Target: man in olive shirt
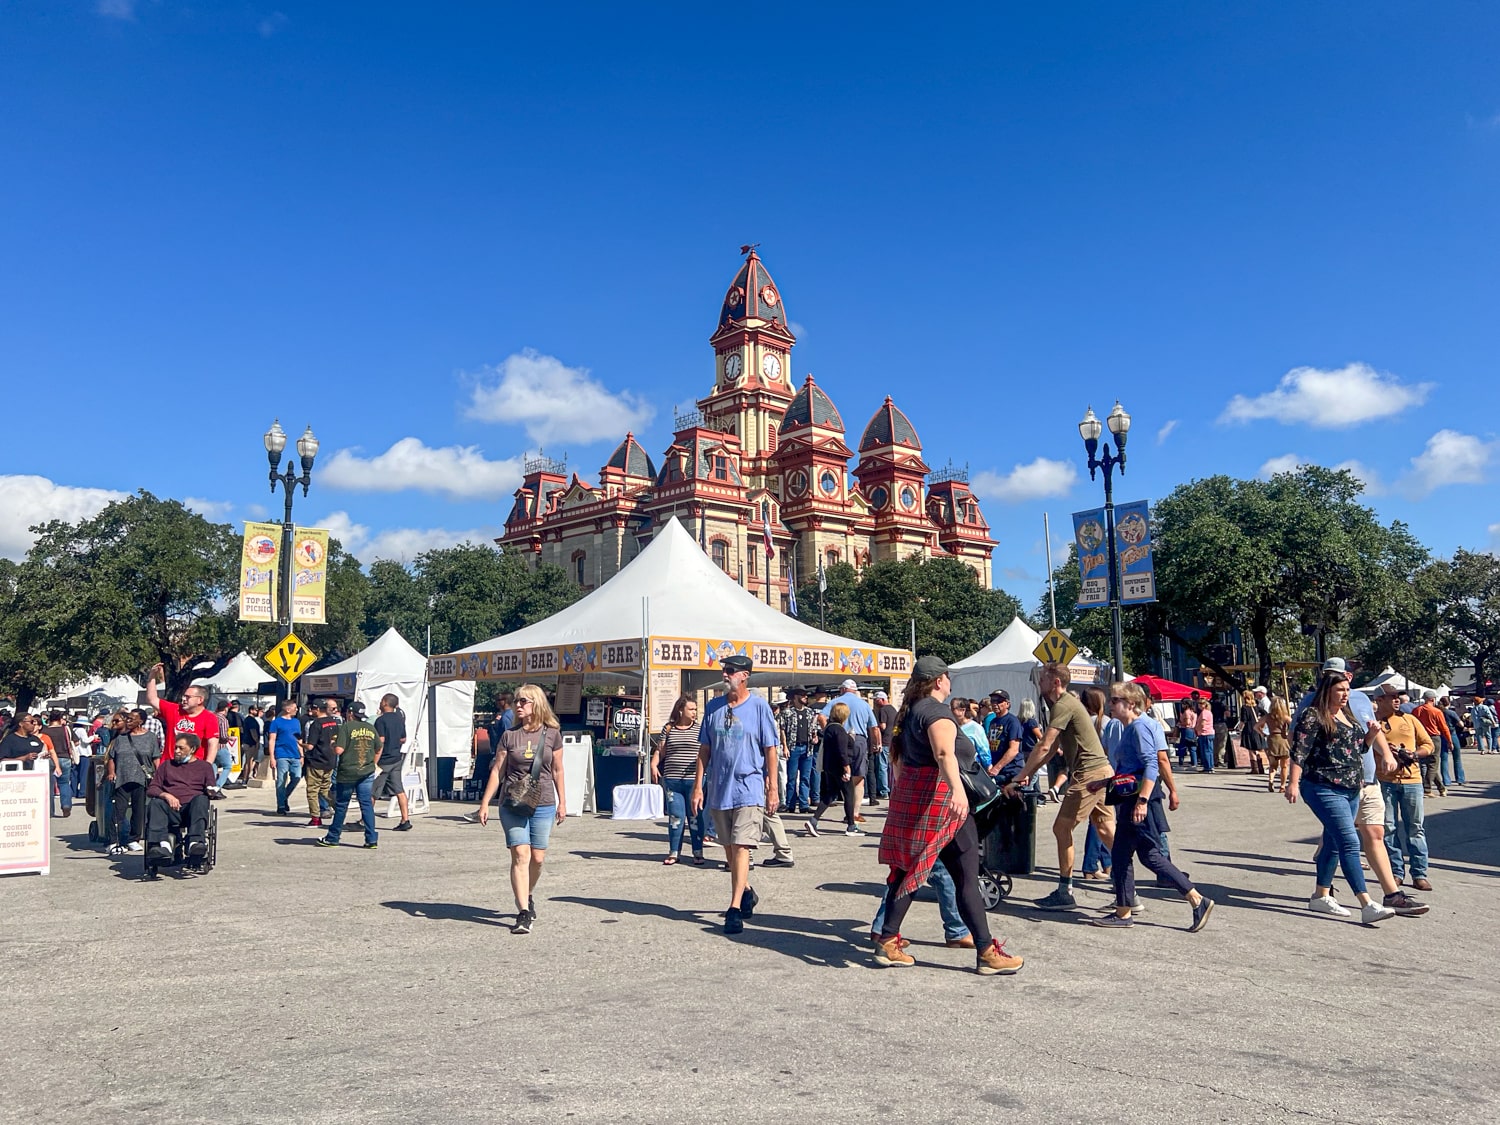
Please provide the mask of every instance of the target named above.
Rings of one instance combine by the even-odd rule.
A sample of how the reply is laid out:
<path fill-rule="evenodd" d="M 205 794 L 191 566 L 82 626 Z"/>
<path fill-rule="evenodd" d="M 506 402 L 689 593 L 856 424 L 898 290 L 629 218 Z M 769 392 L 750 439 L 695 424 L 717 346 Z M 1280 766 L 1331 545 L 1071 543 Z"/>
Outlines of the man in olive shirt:
<path fill-rule="evenodd" d="M 365 705 L 357 701 L 350 705 L 350 719 L 338 726 L 335 745 L 337 760 L 333 783 L 333 819 L 327 835 L 318 842 L 323 847 L 338 847 L 346 817 L 350 798 L 357 798 L 364 830 L 364 848 L 370 851 L 378 847 L 378 833 L 375 827 L 375 813 L 372 793 L 380 738 L 375 727 L 366 720 Z"/>
<path fill-rule="evenodd" d="M 1050 663 L 1042 667 L 1038 688 L 1051 709 L 1045 733 L 1028 757 L 1020 774 L 1004 788 L 1007 796 L 1015 800 L 1033 775 L 1040 771 L 1057 748 L 1063 753 L 1068 785 L 1052 829 L 1058 845 L 1059 875 L 1058 889 L 1037 902 L 1038 908 L 1050 910 L 1071 909 L 1077 905 L 1071 890 L 1074 851 L 1073 836 L 1077 825 L 1086 817 L 1090 818 L 1106 851 L 1111 848 L 1114 836 L 1114 811 L 1105 804 L 1106 786 L 1090 792 L 1088 784 L 1114 775 L 1092 719 L 1080 700 L 1066 690 L 1071 678 L 1066 664 Z"/>

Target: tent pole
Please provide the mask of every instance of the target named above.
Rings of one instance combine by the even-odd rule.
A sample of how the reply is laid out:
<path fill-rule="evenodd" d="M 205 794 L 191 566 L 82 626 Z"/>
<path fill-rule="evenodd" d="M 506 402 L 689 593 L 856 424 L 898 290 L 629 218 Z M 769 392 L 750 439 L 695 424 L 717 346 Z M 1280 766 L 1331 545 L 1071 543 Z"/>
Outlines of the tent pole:
<path fill-rule="evenodd" d="M 1044 511 L 1044 542 L 1045 546 L 1048 572 L 1048 589 L 1052 628 L 1057 629 L 1057 621 L 1055 599 L 1055 581 L 1050 540 L 1050 525 L 1049 514 Z"/>
<path fill-rule="evenodd" d="M 651 680 L 649 635 L 649 597 L 642 597 L 642 685 L 641 718 L 638 733 L 638 784 L 646 784 L 649 780 L 649 770 L 647 766 L 647 755 L 645 750 L 647 730 L 650 722 L 654 720 L 648 709 Z"/>

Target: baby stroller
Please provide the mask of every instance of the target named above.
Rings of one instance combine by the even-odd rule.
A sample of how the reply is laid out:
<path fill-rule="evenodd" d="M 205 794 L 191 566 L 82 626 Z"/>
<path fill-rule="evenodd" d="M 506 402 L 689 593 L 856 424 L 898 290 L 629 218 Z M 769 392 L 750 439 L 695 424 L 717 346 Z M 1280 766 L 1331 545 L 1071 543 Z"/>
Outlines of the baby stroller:
<path fill-rule="evenodd" d="M 1013 890 L 1012 875 L 1031 873 L 1034 863 L 1034 831 L 1038 798 L 1034 792 L 1024 791 L 1016 799 L 1001 795 L 974 813 L 975 824 L 981 842 L 978 884 L 986 911 L 994 910 Z"/>

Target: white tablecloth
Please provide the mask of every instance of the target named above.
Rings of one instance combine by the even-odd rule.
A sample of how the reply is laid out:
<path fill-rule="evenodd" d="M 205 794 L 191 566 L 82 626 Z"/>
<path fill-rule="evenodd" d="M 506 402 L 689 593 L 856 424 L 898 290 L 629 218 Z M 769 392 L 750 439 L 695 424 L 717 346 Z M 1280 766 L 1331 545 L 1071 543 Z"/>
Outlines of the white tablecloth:
<path fill-rule="evenodd" d="M 657 784 L 636 784 L 616 787 L 613 791 L 613 818 L 630 820 L 639 819 L 658 819 L 664 816 L 663 789 Z"/>

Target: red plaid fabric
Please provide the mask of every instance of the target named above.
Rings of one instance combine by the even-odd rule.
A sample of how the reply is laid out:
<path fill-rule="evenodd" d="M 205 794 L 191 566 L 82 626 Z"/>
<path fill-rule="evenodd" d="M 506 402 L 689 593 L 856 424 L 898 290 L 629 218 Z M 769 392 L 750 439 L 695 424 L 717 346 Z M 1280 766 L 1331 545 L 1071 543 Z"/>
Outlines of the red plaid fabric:
<path fill-rule="evenodd" d="M 947 804 L 949 789 L 938 768 L 902 766 L 890 796 L 878 856 L 880 862 L 906 874 L 896 894 L 909 897 L 925 883 L 943 847 L 953 839 L 963 820 L 953 815 Z"/>

